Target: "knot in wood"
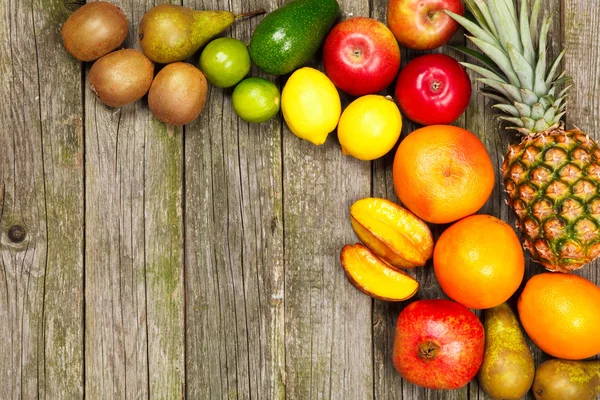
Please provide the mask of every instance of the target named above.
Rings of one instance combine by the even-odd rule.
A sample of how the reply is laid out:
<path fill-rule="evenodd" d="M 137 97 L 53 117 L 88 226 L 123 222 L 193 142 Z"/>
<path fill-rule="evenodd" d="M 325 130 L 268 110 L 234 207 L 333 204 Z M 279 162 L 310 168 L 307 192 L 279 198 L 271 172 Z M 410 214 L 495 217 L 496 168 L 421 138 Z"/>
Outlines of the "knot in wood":
<path fill-rule="evenodd" d="M 25 228 L 19 225 L 14 225 L 9 229 L 8 234 L 9 239 L 14 243 L 20 243 L 24 241 L 26 236 L 26 232 Z"/>

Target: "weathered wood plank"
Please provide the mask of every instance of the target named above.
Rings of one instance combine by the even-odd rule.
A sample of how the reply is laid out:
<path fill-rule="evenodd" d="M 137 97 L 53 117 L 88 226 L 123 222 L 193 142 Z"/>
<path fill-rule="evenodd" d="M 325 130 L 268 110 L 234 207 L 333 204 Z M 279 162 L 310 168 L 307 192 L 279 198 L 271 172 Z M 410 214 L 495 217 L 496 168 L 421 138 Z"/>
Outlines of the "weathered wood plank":
<path fill-rule="evenodd" d="M 222 89 L 211 86 L 205 109 L 198 120 L 186 127 L 185 145 L 186 161 L 186 224 L 187 352 L 188 399 L 281 399 L 285 397 L 284 299 L 281 132 L 281 120 L 277 118 L 259 125 L 247 123 L 237 117 L 231 105 L 231 89 Z M 234 1 L 225 5 L 218 1 L 186 1 L 184 5 L 199 9 L 226 9 L 237 14 L 261 8 L 268 10 L 276 8 L 276 1 Z M 237 38 L 247 43 L 260 18 L 236 21 L 223 35 Z M 250 75 L 267 77 L 253 68 Z"/>
<path fill-rule="evenodd" d="M 0 362 L 0 384 L 6 397 L 12 399 L 30 398 L 35 396 L 45 377 L 38 374 L 39 369 L 43 364 L 43 312 L 45 261 L 47 250 L 47 227 L 41 133 L 39 107 L 39 80 L 35 47 L 35 36 L 31 8 L 22 3 L 2 2 L 1 54 L 2 74 L 0 88 L 2 98 L 11 100 L 3 102 L 0 136 L 3 152 L 0 162 L 1 179 L 5 185 L 2 217 L 0 222 L 1 234 L 0 258 L 2 265 L 0 272 L 0 316 L 4 322 L 0 326 L 0 333 L 5 340 L 0 341 L 0 352 L 3 356 Z M 9 231 L 15 225 L 22 226 L 27 234 L 19 244 L 10 239 Z"/>
<path fill-rule="evenodd" d="M 90 398 L 144 398 L 169 399 L 182 398 L 184 394 L 184 330 L 182 173 L 183 143 L 181 128 L 167 127 L 152 116 L 145 102 L 140 101 L 118 109 L 108 109 L 92 94 L 86 82 L 85 96 L 86 130 L 86 396 Z M 137 26 L 144 13 L 155 4 L 150 1 L 129 0 L 116 2 L 127 14 L 130 30 L 125 46 L 139 48 L 137 41 Z"/>
<path fill-rule="evenodd" d="M 45 382 L 38 392 L 39 398 L 52 399 L 74 399 L 83 397 L 83 367 L 84 329 L 83 320 L 84 216 L 83 113 L 81 73 L 81 64 L 75 60 L 64 50 L 60 31 L 73 6 L 61 0 L 34 1 L 32 5 L 36 40 L 37 67 L 39 72 L 42 151 L 44 162 L 44 177 L 47 226 L 47 247 L 44 296 L 44 348 L 45 360 L 43 366 Z"/>
<path fill-rule="evenodd" d="M 82 254 L 83 200 L 81 158 L 81 95 L 79 66 L 60 47 L 59 25 L 64 18 L 64 5 L 53 1 L 42 4 L 33 1 L 11 2 L 0 2 L 0 96 L 4 100 L 0 108 L 0 147 L 3 151 L 0 160 L 1 211 L 0 216 L 0 296 L 0 333 L 3 339 L 0 345 L 0 383 L 3 398 L 12 399 L 47 397 L 52 398 L 79 398 L 83 393 L 82 370 Z M 55 90 L 60 82 L 61 90 Z"/>
<path fill-rule="evenodd" d="M 154 130 L 146 131 L 145 196 L 145 239 L 148 342 L 148 352 L 150 399 L 183 399 L 185 394 L 185 364 L 184 289 L 183 285 L 184 273 L 183 246 L 183 186 L 183 145 L 181 129 L 167 126 L 153 119 Z"/>
<path fill-rule="evenodd" d="M 285 304 L 287 395 L 288 399 L 373 398 L 373 381 L 371 299 L 358 291 L 347 281 L 339 260 L 339 254 L 344 244 L 358 241 L 349 221 L 349 207 L 353 202 L 370 194 L 370 163 L 343 156 L 335 133 L 330 134 L 326 143 L 319 147 L 298 138 L 285 126 L 283 131 L 285 271 Z M 344 18 L 354 15 L 369 15 L 368 1 L 339 1 Z M 342 103 L 348 104 L 346 97 Z"/>
<path fill-rule="evenodd" d="M 165 125 L 152 116 L 150 126 L 146 121 L 141 125 L 135 124 L 133 129 L 145 131 L 144 176 L 144 215 L 145 221 L 144 232 L 145 274 L 147 315 L 149 395 L 151 399 L 182 399 L 185 395 L 185 324 L 183 208 L 183 129 Z M 132 0 L 126 7 L 133 9 L 131 20 L 135 28 L 139 23 L 144 13 L 159 2 Z M 134 29 L 135 47 L 139 49 L 137 41 L 137 29 Z M 151 115 L 148 108 L 144 107 L 143 112 L 147 116 Z M 179 4 L 180 0 L 159 1 Z"/>
<path fill-rule="evenodd" d="M 133 120 L 133 115 L 139 113 L 139 118 L 146 122 L 145 110 L 137 105 L 131 105 L 115 111 L 105 109 L 86 87 L 86 334 L 86 393 L 91 397 L 104 395 L 113 398 L 124 398 L 128 395 L 148 397 L 147 322 L 144 252 L 144 132 L 128 132 L 128 127 L 135 126 L 135 121 L 123 124 L 123 119 Z"/>

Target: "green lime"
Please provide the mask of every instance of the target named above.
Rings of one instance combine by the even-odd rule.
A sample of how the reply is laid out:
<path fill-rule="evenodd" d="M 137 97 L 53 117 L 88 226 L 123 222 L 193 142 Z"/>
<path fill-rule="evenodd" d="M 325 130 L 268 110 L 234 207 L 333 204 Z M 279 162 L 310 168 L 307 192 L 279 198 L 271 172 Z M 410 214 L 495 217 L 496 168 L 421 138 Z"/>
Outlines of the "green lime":
<path fill-rule="evenodd" d="M 223 88 L 231 87 L 238 83 L 250 72 L 251 62 L 248 50 L 244 43 L 237 39 L 233 38 L 219 38 L 210 42 L 201 53 L 200 60 L 200 68 L 209 82 L 215 86 Z"/>
<path fill-rule="evenodd" d="M 232 94 L 232 101 L 233 107 L 238 116 L 248 122 L 257 123 L 265 122 L 273 117 L 279 112 L 280 106 L 280 93 L 276 85 L 267 79 L 252 77 L 244 80 L 237 85 Z"/>

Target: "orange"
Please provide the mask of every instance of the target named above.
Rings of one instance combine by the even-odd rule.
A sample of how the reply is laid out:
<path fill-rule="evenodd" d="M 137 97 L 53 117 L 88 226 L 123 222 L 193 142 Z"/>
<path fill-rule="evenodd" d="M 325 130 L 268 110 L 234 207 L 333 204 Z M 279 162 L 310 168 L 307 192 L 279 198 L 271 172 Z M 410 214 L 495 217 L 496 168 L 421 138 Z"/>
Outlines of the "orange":
<path fill-rule="evenodd" d="M 396 153 L 393 166 L 393 177 L 396 193 L 404 206 L 425 221 L 438 224 L 449 223 L 477 212 L 488 199 L 493 189 L 495 180 L 493 164 L 483 143 L 471 132 L 457 127 L 445 125 L 432 125 L 417 130 L 408 135 L 400 144 Z"/>
<path fill-rule="evenodd" d="M 586 279 L 576 275 L 555 272 L 538 274 L 529 279 L 518 301 L 518 310 L 521 322 L 525 330 L 534 343 L 542 350 L 553 357 L 572 360 L 579 360 L 593 356 L 600 352 L 600 288 Z"/>
<path fill-rule="evenodd" d="M 443 232 L 434 248 L 433 261 L 435 274 L 442 289 L 449 297 L 469 308 L 478 309 L 492 308 L 508 300 L 515 292 L 523 280 L 524 272 L 524 254 L 516 233 L 508 224 L 492 216 L 486 215 L 473 215 L 457 222 Z"/>

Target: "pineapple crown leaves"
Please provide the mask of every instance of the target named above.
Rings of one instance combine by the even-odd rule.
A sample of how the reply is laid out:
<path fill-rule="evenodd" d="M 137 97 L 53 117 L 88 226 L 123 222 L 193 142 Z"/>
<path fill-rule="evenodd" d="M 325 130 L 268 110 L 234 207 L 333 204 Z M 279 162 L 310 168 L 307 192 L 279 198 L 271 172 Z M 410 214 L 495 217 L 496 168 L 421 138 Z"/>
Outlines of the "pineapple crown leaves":
<path fill-rule="evenodd" d="M 465 0 L 465 4 L 473 16 L 472 20 L 446 10 L 445 12 L 471 33 L 467 37 L 481 52 L 476 51 L 463 46 L 455 46 L 456 49 L 480 61 L 483 66 L 462 62 L 463 66 L 474 71 L 482 77 L 477 79 L 487 87 L 483 95 L 497 102 L 493 107 L 508 115 L 498 117 L 514 125 L 508 128 L 513 129 L 525 134 L 529 134 L 556 129 L 560 124 L 560 120 L 565 113 L 566 101 L 570 85 L 557 94 L 557 88 L 571 79 L 564 72 L 557 76 L 565 50 L 558 55 L 549 68 L 547 64 L 547 40 L 552 18 L 545 13 L 538 33 L 541 0 L 534 0 L 530 14 L 527 0 L 521 0 L 518 13 L 513 0 Z"/>

